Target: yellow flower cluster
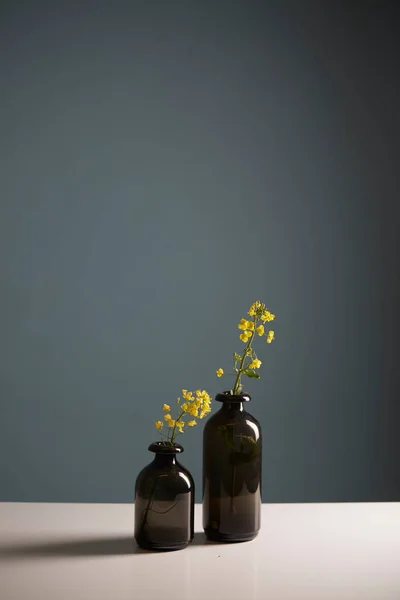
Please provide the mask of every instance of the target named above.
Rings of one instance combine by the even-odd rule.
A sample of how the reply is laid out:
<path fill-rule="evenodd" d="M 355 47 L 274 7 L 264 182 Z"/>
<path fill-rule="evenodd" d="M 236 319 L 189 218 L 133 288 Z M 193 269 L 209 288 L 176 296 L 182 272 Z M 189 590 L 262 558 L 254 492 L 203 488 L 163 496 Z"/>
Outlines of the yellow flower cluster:
<path fill-rule="evenodd" d="M 239 335 L 241 341 L 244 343 L 247 343 L 249 339 L 252 335 L 253 334 L 249 331 L 246 331 Z"/>
<path fill-rule="evenodd" d="M 186 390 L 182 390 L 182 395 L 186 402 L 181 406 L 182 410 L 188 414 L 194 417 L 202 419 L 205 416 L 211 411 L 211 398 L 208 393 L 204 390 L 196 390 L 195 392 L 191 392 Z"/>
<path fill-rule="evenodd" d="M 269 322 L 274 320 L 275 319 L 275 315 L 270 312 L 271 311 L 265 310 L 260 317 L 263 322 Z"/>
<path fill-rule="evenodd" d="M 248 366 L 248 368 L 254 369 L 255 367 L 256 369 L 260 368 L 260 367 L 262 363 L 263 362 L 258 359 L 254 359 Z"/>
<path fill-rule="evenodd" d="M 185 424 L 184 422 L 185 421 L 180 420 L 176 421 L 176 426 L 179 430 L 180 433 L 183 433 L 183 428 Z"/>
<path fill-rule="evenodd" d="M 174 421 L 169 413 L 164 415 L 164 418 L 166 422 L 169 427 L 174 427 L 175 425 L 175 419 Z"/>
<path fill-rule="evenodd" d="M 238 323 L 238 328 L 245 331 L 246 330 L 254 331 L 254 322 L 246 320 L 247 319 L 242 318 L 239 324 Z"/>
<path fill-rule="evenodd" d="M 256 302 L 252 304 L 248 312 L 249 316 L 256 316 L 260 318 L 263 323 L 271 321 L 275 319 L 275 315 L 270 312 L 266 307 L 265 304 L 261 303 L 260 301 L 256 301 Z"/>
<path fill-rule="evenodd" d="M 260 337 L 264 335 L 264 327 L 265 326 L 261 325 L 256 328 L 256 330 L 257 332 Z"/>
<path fill-rule="evenodd" d="M 250 316 L 254 316 L 264 309 L 264 305 L 259 301 L 255 301 L 251 306 L 248 312 L 248 313 Z"/>
<path fill-rule="evenodd" d="M 183 434 L 185 425 L 192 427 L 197 424 L 195 418 L 203 419 L 211 410 L 211 396 L 204 390 L 189 391 L 184 389 L 182 392 L 182 397 L 186 401 L 180 404 L 181 399 L 177 398 L 178 410 L 179 414 L 177 419 L 173 419 L 170 413 L 171 409 L 170 405 L 164 404 L 162 408 L 166 413 L 163 421 L 160 420 L 155 422 L 155 426 L 165 437 L 167 442 L 173 442 L 178 432 Z M 194 418 L 186 422 L 182 419 L 186 414 Z M 168 429 L 166 434 L 161 432 L 164 426 L 164 421 Z"/>
<path fill-rule="evenodd" d="M 271 343 L 275 338 L 275 334 L 273 330 L 270 330 L 267 335 L 267 339 L 266 340 L 267 343 Z"/>
<path fill-rule="evenodd" d="M 252 336 L 255 330 L 259 336 L 263 336 L 265 331 L 264 326 L 260 324 L 259 326 L 255 328 L 255 324 L 253 321 L 249 321 L 245 319 L 241 319 L 240 323 L 238 325 L 239 329 L 243 330 L 243 333 L 239 336 L 242 342 L 247 343 Z"/>
<path fill-rule="evenodd" d="M 271 330 L 266 333 L 264 323 L 274 321 L 275 315 L 269 311 L 264 303 L 257 301 L 249 307 L 248 314 L 253 319 L 242 318 L 237 326 L 241 332 L 239 336 L 240 340 L 246 345 L 242 354 L 234 353 L 234 363 L 233 367 L 236 377 L 232 390 L 233 395 L 241 392 L 242 388 L 241 379 L 242 375 L 259 379 L 260 375 L 254 369 L 259 369 L 262 363 L 257 357 L 252 345 L 256 334 L 260 337 L 265 336 L 265 341 L 270 344 L 275 338 L 275 333 Z M 221 377 L 224 373 L 223 368 L 216 369 L 216 376 Z"/>
<path fill-rule="evenodd" d="M 243 317 L 237 327 L 244 332 L 239 335 L 241 341 L 244 343 L 248 343 L 250 339 L 254 336 L 255 332 L 261 337 L 263 336 L 265 332 L 264 325 L 261 324 L 256 327 L 257 320 L 261 320 L 263 323 L 272 321 L 275 319 L 275 315 L 268 310 L 265 305 L 259 301 L 254 302 L 247 313 L 255 318 L 252 322 L 244 318 Z M 268 332 L 266 340 L 269 344 L 274 338 L 273 332 Z"/>

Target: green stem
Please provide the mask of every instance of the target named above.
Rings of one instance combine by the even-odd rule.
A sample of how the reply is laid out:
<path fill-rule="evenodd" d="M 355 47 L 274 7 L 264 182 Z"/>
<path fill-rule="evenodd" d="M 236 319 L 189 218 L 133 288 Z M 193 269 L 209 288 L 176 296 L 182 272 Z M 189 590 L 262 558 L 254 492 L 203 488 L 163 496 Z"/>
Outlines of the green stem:
<path fill-rule="evenodd" d="M 236 465 L 234 464 L 232 468 L 232 482 L 231 497 L 230 508 L 232 514 L 234 510 L 234 492 L 236 476 Z"/>
<path fill-rule="evenodd" d="M 140 534 L 142 534 L 147 521 L 148 514 L 150 510 L 154 493 L 158 479 L 160 475 L 155 478 L 153 487 L 152 488 L 149 494 L 148 502 L 143 514 L 142 517 L 139 532 L 140 530 Z"/>
<path fill-rule="evenodd" d="M 176 436 L 175 432 L 176 428 L 176 422 L 180 420 L 183 415 L 184 415 L 185 411 L 182 411 L 178 418 L 175 421 L 175 422 L 171 436 L 171 443 L 172 445 Z"/>
<path fill-rule="evenodd" d="M 157 514 L 166 514 L 176 506 L 177 502 L 176 502 L 166 510 L 161 512 L 154 509 L 152 509 L 153 500 L 153 496 L 155 492 L 156 486 L 159 478 L 166 476 L 161 474 L 156 477 L 153 487 L 150 491 L 148 500 L 147 505 L 142 514 L 141 518 L 141 522 L 139 532 L 140 535 L 142 535 L 144 531 L 144 528 L 147 522 L 149 512 L 151 511 Z"/>
<path fill-rule="evenodd" d="M 244 364 L 249 348 L 250 348 L 256 332 L 256 326 L 257 318 L 255 314 L 253 322 L 254 322 L 254 329 L 245 349 L 242 357 L 237 375 L 233 389 L 232 393 L 235 395 L 238 393 L 238 389 L 240 384 L 240 379 L 242 374 L 245 369 L 243 369 Z"/>

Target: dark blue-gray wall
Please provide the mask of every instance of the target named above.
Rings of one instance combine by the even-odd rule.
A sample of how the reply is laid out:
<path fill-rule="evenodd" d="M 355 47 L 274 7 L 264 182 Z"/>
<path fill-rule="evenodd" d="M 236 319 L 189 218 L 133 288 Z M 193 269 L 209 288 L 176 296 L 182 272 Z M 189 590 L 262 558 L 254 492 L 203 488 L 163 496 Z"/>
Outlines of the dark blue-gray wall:
<path fill-rule="evenodd" d="M 0 501 L 132 501 L 136 472 L 151 459 L 146 446 L 156 438 L 153 422 L 160 417 L 163 402 L 173 402 L 183 388 L 205 388 L 213 395 L 230 384 L 214 377 L 217 366 L 229 370 L 232 352 L 241 348 L 236 325 L 254 299 L 262 299 L 276 314 L 276 342 L 259 347 L 262 379 L 247 386 L 253 397 L 251 412 L 260 419 L 264 433 L 264 501 L 351 501 L 400 500 L 399 461 L 399 234 L 399 81 L 400 23 L 398 2 L 172 2 L 2 2 L 0 10 L 0 262 Z M 185 435 L 182 461 L 195 475 L 200 501 L 202 425 Z"/>

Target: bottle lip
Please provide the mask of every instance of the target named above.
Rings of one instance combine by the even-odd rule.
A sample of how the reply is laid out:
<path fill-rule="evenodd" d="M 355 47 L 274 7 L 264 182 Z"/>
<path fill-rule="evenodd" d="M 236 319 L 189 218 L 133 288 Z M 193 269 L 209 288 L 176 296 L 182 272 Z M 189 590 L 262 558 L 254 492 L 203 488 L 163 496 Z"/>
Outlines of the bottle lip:
<path fill-rule="evenodd" d="M 169 454 L 169 455 L 173 454 L 182 453 L 185 449 L 179 444 L 166 444 L 161 441 L 157 441 L 159 442 L 154 442 L 149 445 L 148 450 L 157 454 Z"/>
<path fill-rule="evenodd" d="M 222 402 L 246 402 L 251 401 L 251 396 L 247 393 L 243 393 L 235 395 L 231 394 L 231 392 L 229 391 L 225 391 L 221 393 L 216 394 L 215 401 Z"/>

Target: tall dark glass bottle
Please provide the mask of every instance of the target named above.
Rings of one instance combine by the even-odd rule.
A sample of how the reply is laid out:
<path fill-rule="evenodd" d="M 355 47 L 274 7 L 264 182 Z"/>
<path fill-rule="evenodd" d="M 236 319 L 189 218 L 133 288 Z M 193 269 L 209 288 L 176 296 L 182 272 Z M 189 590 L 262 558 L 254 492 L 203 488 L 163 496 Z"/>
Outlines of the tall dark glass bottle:
<path fill-rule="evenodd" d="M 183 446 L 176 444 L 169 446 L 157 441 L 149 446 L 149 450 L 155 453 L 154 460 L 140 472 L 136 480 L 135 495 L 135 540 L 140 547 L 152 550 L 178 550 L 184 548 L 194 537 L 194 481 L 189 471 L 180 464 L 176 458 L 177 454 L 183 452 Z"/>
<path fill-rule="evenodd" d="M 216 395 L 215 400 L 222 403 L 221 409 L 208 420 L 204 428 L 203 449 L 203 526 L 208 539 L 223 542 L 232 542 L 249 541 L 256 536 L 260 528 L 261 506 L 261 472 L 262 442 L 260 425 L 256 419 L 245 410 L 244 404 L 252 399 L 248 394 L 232 395 L 227 392 Z"/>

